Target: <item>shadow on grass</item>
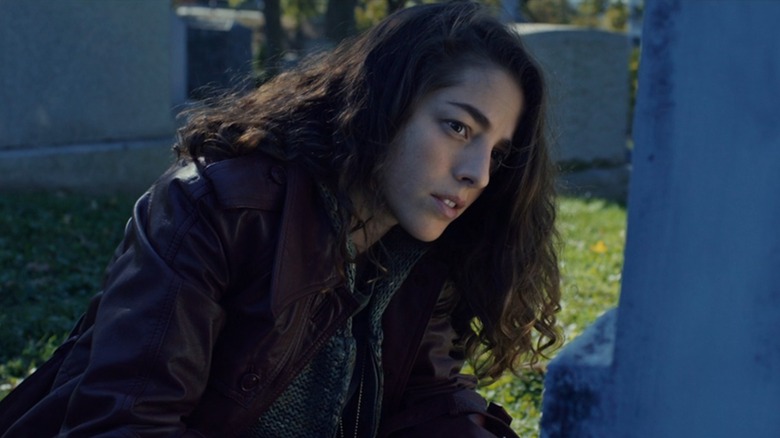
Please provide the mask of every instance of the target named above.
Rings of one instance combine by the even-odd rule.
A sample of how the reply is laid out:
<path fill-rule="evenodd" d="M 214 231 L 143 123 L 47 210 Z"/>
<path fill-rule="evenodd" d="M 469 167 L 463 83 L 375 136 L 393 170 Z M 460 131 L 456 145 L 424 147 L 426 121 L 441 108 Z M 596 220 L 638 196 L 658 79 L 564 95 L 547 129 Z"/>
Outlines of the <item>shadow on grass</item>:
<path fill-rule="evenodd" d="M 629 183 L 631 171 L 629 165 L 605 165 L 603 166 L 573 167 L 571 166 L 560 168 L 556 186 L 558 191 L 562 196 L 581 199 L 586 201 L 594 199 L 600 199 L 617 205 L 625 209 L 628 199 Z"/>
<path fill-rule="evenodd" d="M 135 198 L 128 196 L 89 196 L 57 192 L 53 193 L 3 193 L 0 197 L 0 398 L 21 378 L 48 358 L 70 330 L 80 314 L 84 311 L 91 296 L 98 292 L 105 268 L 122 236 L 125 224 L 130 215 Z"/>

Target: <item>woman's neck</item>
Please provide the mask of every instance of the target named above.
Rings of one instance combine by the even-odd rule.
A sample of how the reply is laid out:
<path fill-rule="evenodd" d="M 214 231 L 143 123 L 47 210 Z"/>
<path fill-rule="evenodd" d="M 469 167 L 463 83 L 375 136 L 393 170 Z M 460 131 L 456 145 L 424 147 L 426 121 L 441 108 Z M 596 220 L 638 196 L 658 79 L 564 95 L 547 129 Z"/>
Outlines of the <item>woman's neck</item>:
<path fill-rule="evenodd" d="M 354 230 L 350 233 L 350 237 L 358 254 L 362 254 L 375 243 L 383 237 L 397 222 L 389 212 L 372 212 L 373 208 L 371 208 L 362 195 L 354 194 L 351 198 L 356 211 L 360 218 L 366 218 L 361 225 L 354 218 L 350 228 Z"/>

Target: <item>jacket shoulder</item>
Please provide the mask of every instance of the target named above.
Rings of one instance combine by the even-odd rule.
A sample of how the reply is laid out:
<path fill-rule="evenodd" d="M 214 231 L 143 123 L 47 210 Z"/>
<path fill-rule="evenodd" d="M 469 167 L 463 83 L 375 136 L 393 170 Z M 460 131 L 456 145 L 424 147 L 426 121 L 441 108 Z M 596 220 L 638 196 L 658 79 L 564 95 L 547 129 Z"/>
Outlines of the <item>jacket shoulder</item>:
<path fill-rule="evenodd" d="M 226 208 L 250 208 L 268 210 L 276 210 L 281 208 L 287 182 L 287 168 L 286 163 L 261 153 L 247 155 L 220 161 L 208 165 L 203 172 L 205 178 L 210 181 L 219 204 Z"/>
<path fill-rule="evenodd" d="M 217 206 L 225 209 L 245 208 L 275 211 L 281 209 L 287 183 L 287 163 L 260 152 L 205 164 L 189 160 L 178 163 L 163 176 L 156 186 L 172 184 L 186 186 L 185 190 L 194 198 L 199 198 L 208 193 L 215 198 Z"/>

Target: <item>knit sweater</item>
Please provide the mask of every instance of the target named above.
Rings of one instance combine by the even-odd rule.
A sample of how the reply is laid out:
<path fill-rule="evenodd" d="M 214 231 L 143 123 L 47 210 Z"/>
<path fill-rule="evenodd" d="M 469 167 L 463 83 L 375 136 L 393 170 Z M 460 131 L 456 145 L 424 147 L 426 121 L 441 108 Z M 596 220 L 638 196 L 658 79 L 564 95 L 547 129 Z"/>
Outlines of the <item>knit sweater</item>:
<path fill-rule="evenodd" d="M 341 420 L 343 410 L 348 401 L 350 383 L 354 378 L 359 387 L 358 416 L 350 415 L 350 420 L 372 423 L 360 425 L 361 430 L 370 430 L 374 436 L 378 427 L 381 408 L 383 377 L 381 356 L 383 335 L 382 326 L 382 316 L 388 304 L 414 265 L 425 252 L 425 244 L 414 239 L 397 226 L 389 232 L 377 244 L 377 259 L 385 271 L 381 276 L 359 284 L 356 278 L 356 263 L 346 263 L 345 270 L 348 290 L 360 304 L 357 311 L 337 330 L 276 401 L 268 409 L 248 432 L 246 437 L 314 436 L 319 437 L 333 437 L 343 433 L 345 426 Z M 335 229 L 339 230 L 338 204 L 330 192 L 321 185 L 320 193 L 331 214 L 331 221 Z M 365 350 L 360 369 L 355 368 L 359 346 L 352 328 L 357 318 L 367 325 L 353 328 L 368 331 L 361 337 L 365 342 L 360 348 Z M 348 251 L 354 255 L 354 246 L 348 241 Z M 357 424 L 346 425 L 347 430 L 355 431 Z M 360 318 L 355 317 L 362 312 L 368 312 Z"/>

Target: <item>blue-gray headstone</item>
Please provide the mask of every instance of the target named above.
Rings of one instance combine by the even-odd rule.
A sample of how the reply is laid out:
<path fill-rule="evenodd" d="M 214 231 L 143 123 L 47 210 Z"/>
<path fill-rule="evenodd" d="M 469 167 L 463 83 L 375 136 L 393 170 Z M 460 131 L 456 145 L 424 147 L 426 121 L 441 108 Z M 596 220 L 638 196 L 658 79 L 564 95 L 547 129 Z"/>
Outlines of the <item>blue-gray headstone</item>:
<path fill-rule="evenodd" d="M 230 19 L 195 17 L 187 17 L 188 93 L 190 97 L 201 98 L 216 90 L 235 88 L 244 88 L 249 85 L 252 71 L 252 53 L 251 49 L 252 31 Z"/>
<path fill-rule="evenodd" d="M 610 328 L 609 318 L 598 322 L 583 342 L 572 343 L 551 365 L 547 383 L 542 437 L 780 437 L 780 347 L 777 339 L 780 329 L 780 184 L 777 176 L 780 166 L 780 38 L 776 37 L 780 2 L 727 0 L 716 1 L 657 0 L 645 3 L 638 101 L 635 115 L 633 169 L 629 201 L 628 228 L 622 287 L 612 361 L 599 361 L 606 347 L 594 334 Z"/>

